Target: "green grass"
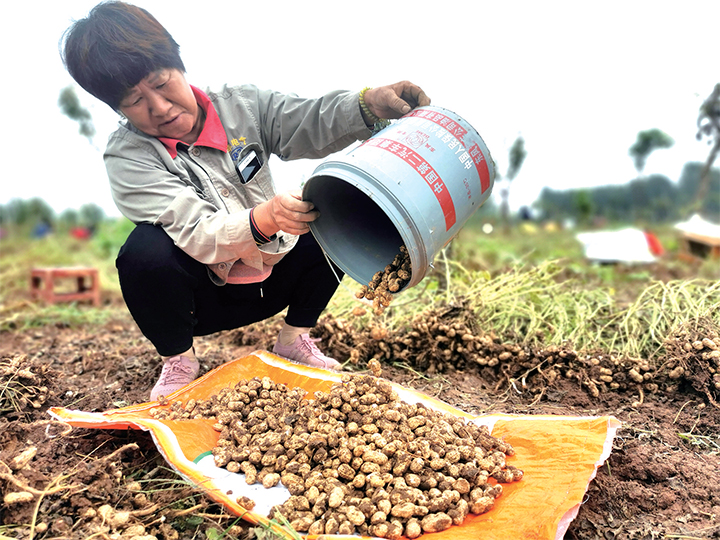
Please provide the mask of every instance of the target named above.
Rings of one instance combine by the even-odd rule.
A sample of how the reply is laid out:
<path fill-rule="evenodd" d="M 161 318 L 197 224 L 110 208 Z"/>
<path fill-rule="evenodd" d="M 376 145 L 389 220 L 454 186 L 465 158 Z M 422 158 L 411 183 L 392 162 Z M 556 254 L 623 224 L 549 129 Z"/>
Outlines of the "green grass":
<path fill-rule="evenodd" d="M 666 336 L 678 325 L 698 317 L 709 317 L 720 325 L 720 262 L 710 260 L 690 266 L 670 252 L 662 264 L 665 273 L 681 279 L 655 280 L 648 266 L 597 266 L 586 261 L 573 231 L 514 228 L 508 233 L 484 234 L 478 221 L 468 224 L 446 250 L 436 256 L 436 270 L 417 286 L 398 295 L 384 315 L 372 317 L 392 330 L 407 327 L 414 317 L 440 304 L 463 301 L 470 306 L 482 328 L 525 344 L 571 344 L 579 350 L 607 350 L 637 357 L 649 357 L 658 353 Z M 49 324 L 77 325 L 102 323 L 126 310 L 121 301 L 114 261 L 117 251 L 132 227 L 126 220 L 105 223 L 91 241 L 79 241 L 60 234 L 40 240 L 31 240 L 26 237 L 6 238 L 0 242 L 0 330 L 18 329 Z M 33 266 L 58 266 L 85 265 L 98 267 L 104 296 L 117 299 L 97 309 L 85 304 L 62 304 L 46 306 L 29 300 L 29 272 Z M 329 306 L 329 313 L 360 325 L 368 322 L 367 316 L 360 321 L 350 314 L 359 304 L 353 295 L 360 286 L 347 276 Z M 654 232 L 669 251 L 676 236 L 671 226 Z"/>
<path fill-rule="evenodd" d="M 447 251 L 437 255 L 435 263 L 436 271 L 415 288 L 404 292 L 395 299 L 382 319 L 388 329 L 407 329 L 414 318 L 439 303 L 458 303 L 462 301 L 472 309 L 481 328 L 525 345 L 540 346 L 569 344 L 580 351 L 607 351 L 635 358 L 655 358 L 661 351 L 666 337 L 680 325 L 705 316 L 720 324 L 720 262 L 709 260 L 701 264 L 689 265 L 670 252 L 660 265 L 667 279 L 658 280 L 647 266 L 597 265 L 586 261 L 574 231 L 526 231 L 516 228 L 508 234 L 485 234 L 476 226 L 466 226 Z M 346 277 L 329 310 L 336 316 L 348 318 L 358 326 L 367 325 L 367 320 L 358 321 L 349 315 L 358 304 L 353 295 L 358 286 Z M 676 233 L 669 227 L 656 232 L 667 250 Z"/>
<path fill-rule="evenodd" d="M 399 295 L 381 320 L 392 330 L 408 329 L 415 317 L 441 303 L 454 304 L 463 303 L 472 310 L 481 328 L 487 332 L 493 331 L 507 340 L 530 346 L 570 345 L 579 351 L 607 351 L 634 358 L 654 358 L 661 350 L 667 337 L 680 325 L 704 317 L 710 318 L 720 325 L 720 282 L 699 279 L 664 281 L 645 279 L 633 301 L 618 298 L 614 288 L 588 284 L 583 275 L 558 280 L 564 268 L 556 261 L 546 261 L 534 266 L 518 266 L 495 274 L 482 270 L 468 270 L 456 261 L 449 261 L 450 286 L 443 288 L 437 274 L 426 279 L 424 284 Z M 358 302 L 351 293 L 357 286 L 346 278 L 330 306 L 331 313 L 338 317 L 348 318 L 359 328 L 368 323 L 349 316 Z"/>
<path fill-rule="evenodd" d="M 582 246 L 575 236 L 585 229 L 565 230 L 550 227 L 546 229 L 537 225 L 517 225 L 507 233 L 500 232 L 497 226 L 492 234 L 482 233 L 482 223 L 476 219 L 471 219 L 453 241 L 453 256 L 469 268 L 483 268 L 492 272 L 510 268 L 519 264 L 536 265 L 549 260 L 562 261 L 568 272 L 580 274 L 585 278 L 609 285 L 621 285 L 627 281 L 644 281 L 650 276 L 640 264 L 633 273 L 628 271 L 626 266 L 600 265 L 587 261 L 584 257 Z M 658 238 L 666 251 L 663 263 L 671 273 L 684 274 L 688 272 L 688 262 L 680 259 L 679 254 L 681 249 L 679 233 L 670 224 L 653 228 L 653 232 Z M 697 260 L 693 267 L 694 277 L 709 279 L 720 279 L 720 260 L 708 259 L 703 261 Z M 624 228 L 622 224 L 605 226 L 608 231 Z"/>
<path fill-rule="evenodd" d="M 0 241 L 0 330 L 14 329 L 49 324 L 72 325 L 102 323 L 114 316 L 118 308 L 112 305 L 104 305 L 100 309 L 81 303 L 67 303 L 48 306 L 30 300 L 30 270 L 35 267 L 90 266 L 98 269 L 101 289 L 105 297 L 112 296 L 119 298 L 120 289 L 114 262 L 116 254 L 132 227 L 127 220 L 116 220 L 103 224 L 90 241 L 74 239 L 65 233 L 58 232 L 41 239 L 30 238 L 29 234 L 18 231 Z"/>

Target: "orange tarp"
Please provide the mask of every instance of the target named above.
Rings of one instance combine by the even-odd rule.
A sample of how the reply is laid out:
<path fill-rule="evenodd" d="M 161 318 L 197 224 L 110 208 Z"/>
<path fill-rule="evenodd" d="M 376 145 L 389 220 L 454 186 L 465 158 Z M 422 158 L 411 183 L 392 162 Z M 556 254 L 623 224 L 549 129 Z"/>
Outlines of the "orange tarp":
<path fill-rule="evenodd" d="M 507 441 L 515 448 L 515 455 L 507 458 L 507 462 L 523 470 L 525 475 L 521 481 L 503 485 L 504 491 L 492 510 L 482 515 L 470 515 L 461 526 L 454 526 L 443 532 L 421 535 L 425 540 L 487 540 L 526 539 L 549 540 L 562 538 L 583 500 L 589 483 L 609 455 L 619 423 L 614 417 L 581 417 L 538 415 L 491 415 L 473 416 L 434 398 L 392 383 L 401 400 L 411 403 L 422 402 L 427 406 L 489 427 L 492 435 Z M 234 474 L 214 466 L 210 452 L 219 437 L 211 420 L 155 420 L 150 414 L 151 409 L 160 407 L 156 401 L 98 413 L 92 413 L 55 407 L 49 411 L 55 418 L 76 427 L 107 429 L 139 429 L 149 431 L 162 455 L 178 473 L 205 491 L 209 497 L 250 522 L 267 524 L 284 537 L 291 537 L 266 517 L 271 506 L 282 502 L 290 495 L 283 486 L 265 489 L 260 485 L 247 486 L 243 474 Z M 266 376 L 289 387 L 301 387 L 311 394 L 317 390 L 327 390 L 341 378 L 341 374 L 294 364 L 264 351 L 257 351 L 213 370 L 170 396 L 171 401 L 186 402 L 190 399 L 205 399 L 240 380 Z M 246 495 L 257 503 L 252 512 L 248 512 L 234 501 L 241 495 Z"/>

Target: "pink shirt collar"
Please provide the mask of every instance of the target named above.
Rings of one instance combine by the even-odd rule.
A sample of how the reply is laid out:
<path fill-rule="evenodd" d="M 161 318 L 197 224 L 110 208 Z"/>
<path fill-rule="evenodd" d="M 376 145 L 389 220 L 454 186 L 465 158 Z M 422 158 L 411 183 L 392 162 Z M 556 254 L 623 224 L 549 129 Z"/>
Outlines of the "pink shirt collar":
<path fill-rule="evenodd" d="M 206 116 L 205 122 L 202 130 L 195 145 L 208 147 L 227 152 L 227 137 L 223 126 L 212 103 L 206 94 L 201 90 L 191 85 L 192 90 L 198 104 L 204 111 Z M 158 138 L 166 148 L 173 159 L 177 156 L 177 147 L 178 143 L 187 144 L 177 139 L 161 137 Z"/>

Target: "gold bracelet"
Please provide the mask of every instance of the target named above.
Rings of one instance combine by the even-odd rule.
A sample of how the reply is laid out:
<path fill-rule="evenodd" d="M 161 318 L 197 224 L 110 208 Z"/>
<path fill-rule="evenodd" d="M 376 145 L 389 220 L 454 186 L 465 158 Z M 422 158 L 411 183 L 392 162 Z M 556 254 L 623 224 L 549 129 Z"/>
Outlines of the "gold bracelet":
<path fill-rule="evenodd" d="M 367 91 L 373 89 L 370 87 L 366 87 L 359 93 L 359 103 L 362 110 L 373 124 L 377 124 L 383 120 L 371 112 L 365 101 L 364 97 L 366 92 Z"/>

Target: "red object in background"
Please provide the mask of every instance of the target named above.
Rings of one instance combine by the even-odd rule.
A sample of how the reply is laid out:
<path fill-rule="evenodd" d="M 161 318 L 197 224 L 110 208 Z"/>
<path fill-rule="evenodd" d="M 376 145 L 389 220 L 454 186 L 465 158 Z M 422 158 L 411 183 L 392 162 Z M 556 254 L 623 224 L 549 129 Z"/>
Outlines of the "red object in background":
<path fill-rule="evenodd" d="M 70 233 L 72 237 L 77 239 L 86 240 L 91 237 L 91 233 L 89 229 L 85 227 L 75 227 L 71 229 Z"/>
<path fill-rule="evenodd" d="M 60 302 L 66 302 L 88 300 L 92 301 L 93 305 L 99 306 L 101 302 L 99 278 L 99 273 L 96 268 L 86 267 L 51 267 L 47 268 L 33 268 L 31 272 L 30 289 L 32 299 L 40 299 L 51 305 Z M 75 280 L 76 290 L 71 292 L 58 292 L 62 288 L 56 286 L 62 281 Z"/>
<path fill-rule="evenodd" d="M 646 238 L 649 248 L 652 254 L 656 256 L 662 256 L 665 251 L 662 245 L 657 237 L 653 233 L 645 231 L 644 234 Z"/>

